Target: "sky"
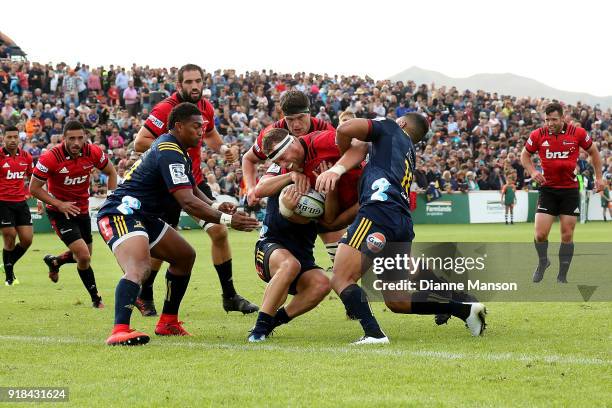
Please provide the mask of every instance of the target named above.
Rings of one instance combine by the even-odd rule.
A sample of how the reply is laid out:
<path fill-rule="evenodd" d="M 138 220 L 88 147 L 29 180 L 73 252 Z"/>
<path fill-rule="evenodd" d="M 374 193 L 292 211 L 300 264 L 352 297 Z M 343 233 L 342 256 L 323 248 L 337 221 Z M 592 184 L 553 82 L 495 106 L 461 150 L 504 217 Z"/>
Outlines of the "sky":
<path fill-rule="evenodd" d="M 220 68 L 233 68 L 240 72 L 266 68 L 281 72 L 307 72 L 369 75 L 376 79 L 384 79 L 414 65 L 455 77 L 464 77 L 479 73 L 511 73 L 531 78 L 562 90 L 584 92 L 600 96 L 612 95 L 609 18 L 612 14 L 612 3 L 591 0 L 546 2 L 536 0 L 490 1 L 336 0 L 314 0 L 208 1 L 108 0 L 101 2 L 54 0 L 28 3 L 29 12 L 22 18 L 3 18 L 0 30 L 17 42 L 27 53 L 30 60 L 41 62 L 87 63 L 91 66 L 117 64 L 122 65 L 179 66 L 189 62 L 197 63 L 209 71 Z"/>

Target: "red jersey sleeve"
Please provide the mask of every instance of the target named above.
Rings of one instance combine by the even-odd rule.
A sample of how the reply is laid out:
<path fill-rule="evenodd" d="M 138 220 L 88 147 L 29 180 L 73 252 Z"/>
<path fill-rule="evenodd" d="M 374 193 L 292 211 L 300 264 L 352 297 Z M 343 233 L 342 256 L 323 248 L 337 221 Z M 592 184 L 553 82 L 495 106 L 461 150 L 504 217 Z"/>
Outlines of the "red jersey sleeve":
<path fill-rule="evenodd" d="M 55 171 L 56 164 L 57 162 L 52 152 L 48 151 L 41 155 L 36 165 L 33 170 L 33 175 L 38 179 L 46 181 L 51 173 Z"/>
<path fill-rule="evenodd" d="M 90 144 L 91 153 L 91 157 L 92 163 L 95 167 L 99 169 L 103 169 L 107 166 L 108 162 L 108 157 L 101 148 L 96 145 Z"/>
<path fill-rule="evenodd" d="M 540 144 L 540 136 L 542 132 L 542 129 L 537 129 L 533 131 L 532 131 L 526 143 L 525 148 L 529 153 L 533 154 L 537 152 L 539 148 Z"/>
<path fill-rule="evenodd" d="M 214 109 L 211 103 L 205 99 L 202 99 L 203 103 L 203 107 L 202 114 L 204 120 L 208 121 L 205 128 L 204 132 L 207 133 L 211 131 L 215 128 L 214 115 Z"/>
<path fill-rule="evenodd" d="M 579 146 L 583 148 L 584 150 L 588 150 L 591 146 L 593 142 L 590 136 L 586 131 L 584 128 L 577 128 L 576 131 L 576 138 L 577 136 Z"/>
<path fill-rule="evenodd" d="M 169 103 L 159 102 L 153 109 L 144 124 L 144 127 L 152 133 L 156 138 L 167 132 L 167 121 L 172 107 Z"/>
<path fill-rule="evenodd" d="M 23 152 L 27 162 L 28 167 L 27 168 L 26 172 L 28 176 L 31 176 L 33 172 L 33 159 L 30 153 L 26 152 Z"/>

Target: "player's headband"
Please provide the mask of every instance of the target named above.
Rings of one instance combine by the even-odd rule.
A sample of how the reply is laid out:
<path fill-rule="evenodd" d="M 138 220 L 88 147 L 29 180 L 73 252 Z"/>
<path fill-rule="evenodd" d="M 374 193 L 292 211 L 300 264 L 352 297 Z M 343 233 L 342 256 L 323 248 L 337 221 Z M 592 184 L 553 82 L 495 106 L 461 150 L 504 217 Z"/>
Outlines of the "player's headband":
<path fill-rule="evenodd" d="M 294 115 L 299 114 L 306 113 L 310 113 L 310 111 L 309 107 L 305 106 L 306 107 L 290 107 L 286 110 L 283 110 L 283 114 L 286 116 Z"/>
<path fill-rule="evenodd" d="M 268 156 L 268 159 L 272 161 L 276 160 L 288 149 L 291 144 L 293 140 L 293 136 L 289 133 L 275 148 Z"/>

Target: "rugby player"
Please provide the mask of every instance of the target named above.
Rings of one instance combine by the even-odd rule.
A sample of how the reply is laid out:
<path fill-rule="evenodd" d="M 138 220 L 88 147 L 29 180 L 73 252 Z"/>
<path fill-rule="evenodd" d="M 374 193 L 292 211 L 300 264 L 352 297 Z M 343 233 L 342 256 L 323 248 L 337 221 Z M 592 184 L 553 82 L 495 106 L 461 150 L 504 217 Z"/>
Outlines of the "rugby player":
<path fill-rule="evenodd" d="M 196 104 L 200 110 L 203 118 L 203 139 L 208 147 L 217 152 L 224 154 L 227 162 L 236 162 L 239 158 L 239 150 L 237 146 L 229 147 L 223 144 L 222 140 L 214 125 L 214 109 L 210 102 L 202 96 L 204 76 L 203 71 L 198 65 L 188 64 L 181 67 L 178 72 L 177 85 L 178 91 L 155 106 L 145 123 L 138 133 L 135 139 L 135 151 L 144 152 L 149 148 L 155 139 L 167 131 L 168 118 L 171 110 L 181 102 L 190 102 Z M 258 310 L 257 306 L 241 296 L 236 292 L 233 281 L 232 258 L 226 226 L 198 221 L 211 239 L 211 249 L 212 261 L 218 276 L 222 290 L 222 302 L 225 312 L 239 311 L 245 314 L 254 312 Z M 136 304 L 144 316 L 153 316 L 157 314 L 154 306 L 153 285 L 161 264 L 160 260 L 153 260 L 152 270 L 147 281 L 143 282 L 142 292 Z M 202 140 L 197 145 L 189 148 L 188 152 L 192 162 L 192 170 L 196 185 L 207 197 L 205 201 L 210 204 L 214 199 L 212 192 L 202 175 L 201 166 Z M 172 226 L 178 225 L 178 219 L 165 219 Z"/>
<path fill-rule="evenodd" d="M 205 221 L 249 232 L 258 226 L 257 220 L 248 217 L 245 213 L 223 213 L 208 205 L 204 193 L 196 186 L 187 149 L 197 147 L 201 142 L 204 124 L 200 108 L 193 103 L 183 102 L 174 107 L 167 120 L 169 133 L 159 137 L 125 175 L 124 181 L 114 193 L 108 197 L 98 213 L 99 232 L 115 256 L 124 274 L 117 285 L 115 295 L 115 323 L 111 336 L 105 341 L 109 345 L 134 345 L 148 343 L 149 336 L 130 328 L 131 310 L 136 301 L 142 283 L 148 276 L 151 269 L 151 256 L 170 264 L 165 278 L 167 291 L 162 313 L 154 331 L 158 335 L 184 336 L 189 335 L 178 319 L 179 306 L 187 288 L 195 258 L 195 251 L 183 238 L 160 217 L 176 217 L 181 208 L 191 215 Z M 228 212 L 235 212 L 235 206 L 225 203 L 218 207 Z"/>
<path fill-rule="evenodd" d="M 535 219 L 535 232 L 534 243 L 538 256 L 538 263 L 532 278 L 533 282 L 540 282 L 543 278 L 545 270 L 551 265 L 548 256 L 548 236 L 553 223 L 558 216 L 560 222 L 561 242 L 558 255 L 559 259 L 558 283 L 567 283 L 567 276 L 574 252 L 573 235 L 577 220 L 580 215 L 580 201 L 577 178 L 574 173 L 581 148 L 587 151 L 591 158 L 591 162 L 595 172 L 595 192 L 603 191 L 602 161 L 597 147 L 584 129 L 565 122 L 563 118 L 563 107 L 557 102 L 545 106 L 545 126 L 537 129 L 531 133 L 521 154 L 521 162 L 525 169 L 540 186 L 540 190 Z M 543 174 L 535 169 L 531 156 L 536 152 L 539 156 L 542 164 Z"/>
<path fill-rule="evenodd" d="M 275 128 L 287 129 L 291 135 L 298 137 L 317 131 L 334 130 L 334 128 L 330 123 L 311 117 L 310 110 L 310 102 L 307 95 L 297 90 L 289 90 L 282 94 L 280 100 L 280 106 L 283 118 L 263 129 L 259 134 L 254 145 L 247 151 L 242 160 L 243 177 L 247 193 L 247 203 L 254 206 L 259 200 L 255 193 L 256 181 L 256 165 L 268 159 L 263 148 L 263 139 L 268 130 Z M 343 234 L 344 230 L 336 231 L 319 226 L 319 234 L 333 263 L 338 241 Z"/>
<path fill-rule="evenodd" d="M 4 129 L 3 146 L 0 152 L 0 228 L 2 232 L 3 242 L 2 260 L 6 278 L 5 285 L 9 286 L 19 284 L 19 280 L 14 275 L 14 266 L 31 245 L 33 238 L 33 233 L 31 215 L 27 200 L 29 193 L 25 183 L 32 173 L 33 160 L 29 153 L 19 148 L 19 130 L 12 125 Z M 19 242 L 15 243 L 18 236 Z"/>
<path fill-rule="evenodd" d="M 374 258 L 385 254 L 384 248 L 387 243 L 401 244 L 408 252 L 414 235 L 412 222 L 409 210 L 409 189 L 412 181 L 416 157 L 413 143 L 419 142 L 426 134 L 429 127 L 426 119 L 418 113 L 410 113 L 394 121 L 383 118 L 375 120 L 353 119 L 339 126 L 337 133 L 338 146 L 345 154 L 332 168 L 322 173 L 317 179 L 315 186 L 321 193 L 330 191 L 346 171 L 358 165 L 365 157 L 360 146 L 352 144 L 353 139 L 370 142 L 368 162 L 364 169 L 359 185 L 359 212 L 339 245 L 333 272 L 332 287 L 340 297 L 348 312 L 360 322 L 364 331 L 363 337 L 352 344 L 385 344 L 389 342 L 372 313 L 363 290 L 357 283 L 364 271 L 363 265 L 367 265 Z M 426 291 L 404 292 L 397 293 L 384 291 L 383 295 L 388 308 L 395 313 L 414 314 L 450 314 L 465 321 L 473 336 L 479 335 L 484 331 L 486 307 L 479 303 L 462 303 Z M 354 150 L 361 151 L 358 155 L 351 154 Z"/>
<path fill-rule="evenodd" d="M 89 213 L 89 201 L 90 175 L 94 167 L 100 170 L 108 176 L 108 192 L 114 190 L 117 185 L 117 174 L 114 167 L 104 152 L 98 146 L 88 142 L 84 126 L 76 120 L 67 122 L 63 131 L 63 142 L 41 155 L 34 169 L 30 185 L 31 194 L 46 204 L 47 215 L 56 233 L 69 250 L 58 256 L 46 255 L 43 259 L 49 269 L 49 277 L 53 283 L 58 281 L 60 267 L 67 263 L 76 263 L 79 275 L 91 298 L 94 308 L 103 308 L 102 299 L 98 292 L 93 269 L 90 264 L 92 252 L 91 220 Z M 46 183 L 47 190 L 43 189 Z"/>
<path fill-rule="evenodd" d="M 297 218 L 290 214 L 281 215 L 278 200 L 282 200 L 286 211 L 291 212 L 295 209 L 301 195 L 296 186 L 307 182 L 306 175 L 296 172 L 290 172 L 276 164 L 272 164 L 265 175 L 258 182 L 255 193 L 259 197 L 269 197 L 266 209 L 266 214 L 260 236 L 255 246 L 255 263 L 257 272 L 260 278 L 268 283 L 264 295 L 257 321 L 248 338 L 249 342 L 263 342 L 275 327 L 284 324 L 316 307 L 331 290 L 329 279 L 325 275 L 322 269 L 316 265 L 313 252 L 317 232 L 316 223 Z M 266 137 L 284 139 L 288 133 L 285 129 L 274 128 L 267 131 Z M 297 184 L 289 187 L 281 196 L 281 190 L 292 182 Z M 291 301 L 284 307 L 288 294 L 294 295 Z"/>

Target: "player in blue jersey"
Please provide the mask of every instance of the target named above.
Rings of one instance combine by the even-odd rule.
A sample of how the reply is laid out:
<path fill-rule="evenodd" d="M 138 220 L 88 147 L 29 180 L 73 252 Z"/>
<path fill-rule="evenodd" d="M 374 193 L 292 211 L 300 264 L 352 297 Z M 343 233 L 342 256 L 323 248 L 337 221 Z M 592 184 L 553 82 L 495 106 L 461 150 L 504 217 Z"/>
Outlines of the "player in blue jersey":
<path fill-rule="evenodd" d="M 359 320 L 364 330 L 364 336 L 353 344 L 384 344 L 390 342 L 371 312 L 364 292 L 357 282 L 375 257 L 394 255 L 386 252 L 384 247 L 396 252 L 399 245 L 408 254 L 414 234 L 409 208 L 409 192 L 416 161 L 416 155 L 413 143 L 419 142 L 428 132 L 428 122 L 421 114 L 410 113 L 399 118 L 395 121 L 383 118 L 375 120 L 353 119 L 340 126 L 337 131 L 337 143 L 344 155 L 332 168 L 324 172 L 317 178 L 316 189 L 324 193 L 333 190 L 338 179 L 349 169 L 359 164 L 365 155 L 357 158 L 349 153 L 362 148 L 357 141 L 370 142 L 368 162 L 363 171 L 359 187 L 359 212 L 340 244 L 334 264 L 334 275 L 332 279 L 332 288 L 340 297 L 350 315 Z M 473 335 L 480 335 L 485 327 L 484 317 L 486 310 L 483 304 L 457 302 L 430 292 L 422 291 L 409 292 L 383 291 L 385 302 L 391 311 L 396 313 L 417 314 L 449 314 L 463 319 Z"/>
<path fill-rule="evenodd" d="M 195 251 L 177 232 L 160 218 L 169 214 L 180 212 L 181 208 L 191 215 L 209 222 L 230 226 L 238 230 L 249 231 L 257 227 L 258 222 L 242 213 L 235 212 L 235 206 L 223 203 L 219 208 L 226 212 L 221 212 L 208 205 L 209 201 L 195 185 L 191 170 L 191 161 L 185 149 L 198 145 L 202 135 L 202 116 L 197 106 L 190 103 L 180 103 L 170 113 L 168 124 L 169 133 L 158 138 L 124 176 L 124 181 L 107 199 L 98 213 L 98 223 L 100 234 L 112 251 L 124 273 L 117 286 L 115 294 L 115 326 L 106 343 L 110 345 L 128 345 L 147 344 L 149 336 L 130 328 L 131 313 L 142 283 L 149 273 L 151 255 L 169 263 L 166 279 L 167 292 L 162 313 L 155 329 L 156 335 L 189 335 L 178 319 L 179 305 L 186 291 L 195 257 Z"/>
<path fill-rule="evenodd" d="M 255 261 L 257 273 L 261 279 L 268 283 L 264 295 L 257 321 L 248 338 L 249 342 L 263 342 L 275 327 L 287 323 L 294 318 L 307 312 L 317 306 L 331 290 L 330 281 L 315 261 L 313 251 L 317 234 L 317 223 L 292 214 L 302 194 L 298 190 L 297 186 L 306 184 L 308 179 L 305 174 L 295 171 L 288 171 L 273 163 L 256 186 L 255 192 L 258 197 L 268 197 L 265 217 L 260 237 L 255 246 Z M 287 130 L 273 128 L 266 131 L 265 138 L 275 143 L 287 137 Z M 279 199 L 284 203 L 284 216 L 280 214 Z M 295 183 L 282 194 L 281 190 L 290 183 Z M 283 307 L 289 293 L 294 297 Z M 272 144 L 264 142 L 264 147 Z"/>

